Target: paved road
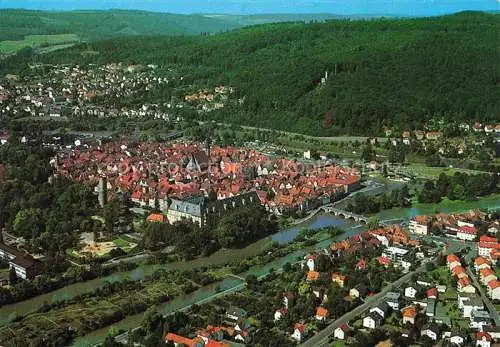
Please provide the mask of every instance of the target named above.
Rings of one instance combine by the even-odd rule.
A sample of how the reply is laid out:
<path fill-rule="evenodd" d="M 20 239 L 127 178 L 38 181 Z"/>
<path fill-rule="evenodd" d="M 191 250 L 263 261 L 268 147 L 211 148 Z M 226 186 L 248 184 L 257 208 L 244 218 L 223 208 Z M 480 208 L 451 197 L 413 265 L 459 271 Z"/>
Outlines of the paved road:
<path fill-rule="evenodd" d="M 489 312 L 494 321 L 496 326 L 500 326 L 500 317 L 495 307 L 491 302 L 484 290 L 484 287 L 480 284 L 475 275 L 471 271 L 469 267 L 467 267 L 466 271 L 469 276 L 472 280 L 475 286 L 479 291 L 482 297 L 483 301 L 488 309 Z"/>
<path fill-rule="evenodd" d="M 413 271 L 406 274 L 394 282 L 387 286 L 380 292 L 372 297 L 368 297 L 365 303 L 348 312 L 312 337 L 299 346 L 304 347 L 320 347 L 327 346 L 329 342 L 329 337 L 332 336 L 336 328 L 340 326 L 342 323 L 346 323 L 358 316 L 379 302 L 385 295 L 396 287 L 399 287 L 406 282 L 410 280 L 413 275 L 426 271 L 425 262 L 420 267 Z M 436 261 L 437 257 L 430 260 L 432 262 Z"/>

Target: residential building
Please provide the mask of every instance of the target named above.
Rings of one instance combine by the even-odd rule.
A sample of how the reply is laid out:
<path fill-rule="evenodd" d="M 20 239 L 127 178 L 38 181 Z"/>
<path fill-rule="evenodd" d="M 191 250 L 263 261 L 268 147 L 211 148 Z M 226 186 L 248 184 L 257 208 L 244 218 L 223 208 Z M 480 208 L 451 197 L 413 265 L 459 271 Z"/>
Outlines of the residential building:
<path fill-rule="evenodd" d="M 435 316 L 435 312 L 436 300 L 434 299 L 429 299 L 427 300 L 426 315 L 428 317 L 433 317 Z"/>
<path fill-rule="evenodd" d="M 238 321 L 243 319 L 246 318 L 248 313 L 244 309 L 240 308 L 232 308 L 226 312 L 226 317 L 234 321 Z"/>
<path fill-rule="evenodd" d="M 383 256 L 387 257 L 393 261 L 399 261 L 403 260 L 403 258 L 409 251 L 410 250 L 401 247 L 391 246 L 392 247 L 387 247 L 383 252 Z"/>
<path fill-rule="evenodd" d="M 345 283 L 346 278 L 347 277 L 339 273 L 333 273 L 332 276 L 332 282 L 337 284 L 338 285 L 342 288 L 343 288 Z"/>
<path fill-rule="evenodd" d="M 437 288 L 434 287 L 427 290 L 426 293 L 428 299 L 437 299 L 438 295 L 438 293 Z"/>
<path fill-rule="evenodd" d="M 394 310 L 399 310 L 400 298 L 401 295 L 399 293 L 395 292 L 390 292 L 386 294 L 384 300 L 388 306 L 392 308 Z"/>
<path fill-rule="evenodd" d="M 274 314 L 274 320 L 275 322 L 278 321 L 285 316 L 288 312 L 289 311 L 285 308 L 281 308 L 281 309 L 276 310 Z"/>
<path fill-rule="evenodd" d="M 417 294 L 417 290 L 414 286 L 410 286 L 405 288 L 405 292 L 404 292 L 405 297 L 410 298 L 415 298 L 416 292 Z"/>
<path fill-rule="evenodd" d="M 381 317 L 385 318 L 389 310 L 389 307 L 386 302 L 382 301 L 376 306 L 370 309 L 370 312 L 377 312 Z"/>
<path fill-rule="evenodd" d="M 9 266 L 14 269 L 17 277 L 26 280 L 35 278 L 39 274 L 41 270 L 41 263 L 29 255 L 21 252 L 18 250 L 5 244 L 0 242 L 0 259 L 3 259 L 9 262 Z"/>
<path fill-rule="evenodd" d="M 345 340 L 350 332 L 351 329 L 350 328 L 346 323 L 342 323 L 340 326 L 335 329 L 334 334 L 334 338 L 341 340 Z"/>
<path fill-rule="evenodd" d="M 185 346 L 194 347 L 204 347 L 205 345 L 203 339 L 196 337 L 198 338 L 192 339 L 188 338 L 172 333 L 168 333 L 165 337 L 165 341 L 167 342 L 171 342 L 173 343 L 175 347 L 181 347 Z"/>
<path fill-rule="evenodd" d="M 363 318 L 363 327 L 370 329 L 375 329 L 381 326 L 381 325 L 383 321 L 383 316 L 381 316 L 378 312 L 372 311 L 367 316 Z"/>
<path fill-rule="evenodd" d="M 415 318 L 417 314 L 417 311 L 415 306 L 409 306 L 402 309 L 403 324 L 415 324 Z"/>
<path fill-rule="evenodd" d="M 459 294 L 458 297 L 458 307 L 462 310 L 462 314 L 464 318 L 470 318 L 471 316 L 471 312 L 474 310 L 481 310 L 484 308 L 484 304 L 480 297 L 474 294 Z"/>
<path fill-rule="evenodd" d="M 307 281 L 312 282 L 312 281 L 316 281 L 319 277 L 319 272 L 315 271 L 309 271 L 307 274 Z"/>
<path fill-rule="evenodd" d="M 488 311 L 482 310 L 475 310 L 475 309 L 471 311 L 470 322 L 470 328 L 480 330 L 482 330 L 482 327 L 486 325 L 491 325 L 493 321 Z"/>
<path fill-rule="evenodd" d="M 149 215 L 146 220 L 149 222 L 165 223 L 166 221 L 166 217 L 162 214 L 157 213 L 153 213 Z"/>
<path fill-rule="evenodd" d="M 487 332 L 477 332 L 476 335 L 476 346 L 483 347 L 489 347 L 491 346 L 492 338 Z"/>
<path fill-rule="evenodd" d="M 486 332 L 495 340 L 500 340 L 500 326 L 499 326 L 485 325 L 487 326 L 483 326 L 482 331 Z"/>
<path fill-rule="evenodd" d="M 328 310 L 322 307 L 318 307 L 316 311 L 316 320 L 323 322 L 326 321 L 326 320 L 328 316 Z"/>
<path fill-rule="evenodd" d="M 464 277 L 460 279 L 459 279 L 457 283 L 457 289 L 459 293 L 475 293 L 476 291 L 475 287 L 472 285 L 468 277 Z"/>
<path fill-rule="evenodd" d="M 306 327 L 304 324 L 296 323 L 294 325 L 294 330 L 291 336 L 291 338 L 297 341 L 297 342 L 301 342 L 307 335 L 307 332 Z"/>
<path fill-rule="evenodd" d="M 496 279 L 493 279 L 487 283 L 487 288 L 488 296 L 493 300 L 500 300 L 500 281 Z"/>
<path fill-rule="evenodd" d="M 430 217 L 426 216 L 417 216 L 410 220 L 409 225 L 409 231 L 416 234 L 423 235 L 427 235 L 428 233 L 429 226 L 431 221 Z"/>
<path fill-rule="evenodd" d="M 315 263 L 316 255 L 313 254 L 313 255 L 306 256 L 306 264 L 309 269 L 309 271 L 314 271 L 315 269 Z"/>
<path fill-rule="evenodd" d="M 463 240 L 472 241 L 476 239 L 477 235 L 477 230 L 475 227 L 471 227 L 466 225 L 459 227 L 456 238 Z"/>
<path fill-rule="evenodd" d="M 462 336 L 458 335 L 454 335 L 449 337 L 449 340 L 453 347 L 454 346 L 462 346 L 464 343 L 464 338 Z"/>
<path fill-rule="evenodd" d="M 476 258 L 474 262 L 474 268 L 476 272 L 479 272 L 481 269 L 486 268 L 491 268 L 491 266 L 488 260 L 483 256 L 480 256 Z"/>
<path fill-rule="evenodd" d="M 498 279 L 496 278 L 496 274 L 492 269 L 488 268 L 484 268 L 479 271 L 480 276 L 480 281 L 481 281 L 483 285 L 487 286 L 490 281 Z"/>
<path fill-rule="evenodd" d="M 423 327 L 421 331 L 421 336 L 426 336 L 432 340 L 435 341 L 438 339 L 439 335 L 439 328 L 434 324 L 428 324 Z"/>

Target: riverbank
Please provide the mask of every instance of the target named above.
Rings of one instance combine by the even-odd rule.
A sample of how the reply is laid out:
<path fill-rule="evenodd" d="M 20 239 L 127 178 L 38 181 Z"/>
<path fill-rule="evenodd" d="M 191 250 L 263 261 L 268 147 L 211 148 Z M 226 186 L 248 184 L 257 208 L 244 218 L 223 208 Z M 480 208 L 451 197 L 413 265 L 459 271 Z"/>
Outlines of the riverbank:
<path fill-rule="evenodd" d="M 139 281 L 144 279 L 158 269 L 173 270 L 177 270 L 182 271 L 211 266 L 220 266 L 232 263 L 237 263 L 245 259 L 259 254 L 270 247 L 273 243 L 284 244 L 291 242 L 299 233 L 300 229 L 315 229 L 323 227 L 332 226 L 341 227 L 345 225 L 350 225 L 348 221 L 330 216 L 318 214 L 306 222 L 284 231 L 282 231 L 253 243 L 246 247 L 241 249 L 222 249 L 207 257 L 198 258 L 188 261 L 180 261 L 164 264 L 143 264 L 130 271 L 120 272 L 114 273 L 108 276 L 97 278 L 84 282 L 79 282 L 23 301 L 8 305 L 5 305 L 0 308 L 0 327 L 3 326 L 14 319 L 18 316 L 22 316 L 39 309 L 42 305 L 55 303 L 59 301 L 69 300 L 78 295 L 82 295 L 90 292 L 98 288 L 102 288 L 107 283 L 111 283 L 128 280 Z"/>
<path fill-rule="evenodd" d="M 415 203 L 412 207 L 406 208 L 396 208 L 385 210 L 375 214 L 373 214 L 381 220 L 396 219 L 408 219 L 420 215 L 431 215 L 439 213 L 466 212 L 465 211 L 477 209 L 488 210 L 493 210 L 500 209 L 500 194 L 493 194 L 488 196 L 482 197 L 477 200 L 470 201 L 450 200 L 445 198 L 439 203 L 432 203 L 428 204 L 420 203 Z"/>

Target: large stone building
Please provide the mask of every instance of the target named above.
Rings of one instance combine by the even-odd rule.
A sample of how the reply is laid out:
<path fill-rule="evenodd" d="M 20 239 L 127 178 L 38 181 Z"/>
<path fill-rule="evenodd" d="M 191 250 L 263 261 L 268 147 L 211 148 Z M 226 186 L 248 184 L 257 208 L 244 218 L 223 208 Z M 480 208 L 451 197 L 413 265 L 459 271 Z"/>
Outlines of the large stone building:
<path fill-rule="evenodd" d="M 252 205 L 256 205 L 261 204 L 257 193 L 252 191 L 228 198 L 212 201 L 203 196 L 194 197 L 183 200 L 175 199 L 171 199 L 170 204 L 166 210 L 168 221 L 172 223 L 179 221 L 183 219 L 188 219 L 201 226 L 205 225 L 209 222 L 219 219 L 234 209 Z M 162 204 L 161 206 L 166 206 L 166 204 Z"/>

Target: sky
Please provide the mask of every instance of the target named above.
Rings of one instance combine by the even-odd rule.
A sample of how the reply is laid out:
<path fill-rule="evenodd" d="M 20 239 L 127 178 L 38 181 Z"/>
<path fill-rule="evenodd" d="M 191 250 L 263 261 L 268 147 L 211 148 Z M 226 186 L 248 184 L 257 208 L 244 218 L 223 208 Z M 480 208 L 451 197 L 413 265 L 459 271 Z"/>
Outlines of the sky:
<path fill-rule="evenodd" d="M 459 12 L 465 10 L 480 10 L 485 11 L 500 10 L 500 0 L 120 0 L 0 0 L 0 8 L 21 8 L 41 10 L 107 9 L 132 9 L 186 14 L 197 13 L 246 14 L 273 13 L 328 13 L 346 15 L 364 14 L 377 15 L 421 16 L 436 15 Z"/>

